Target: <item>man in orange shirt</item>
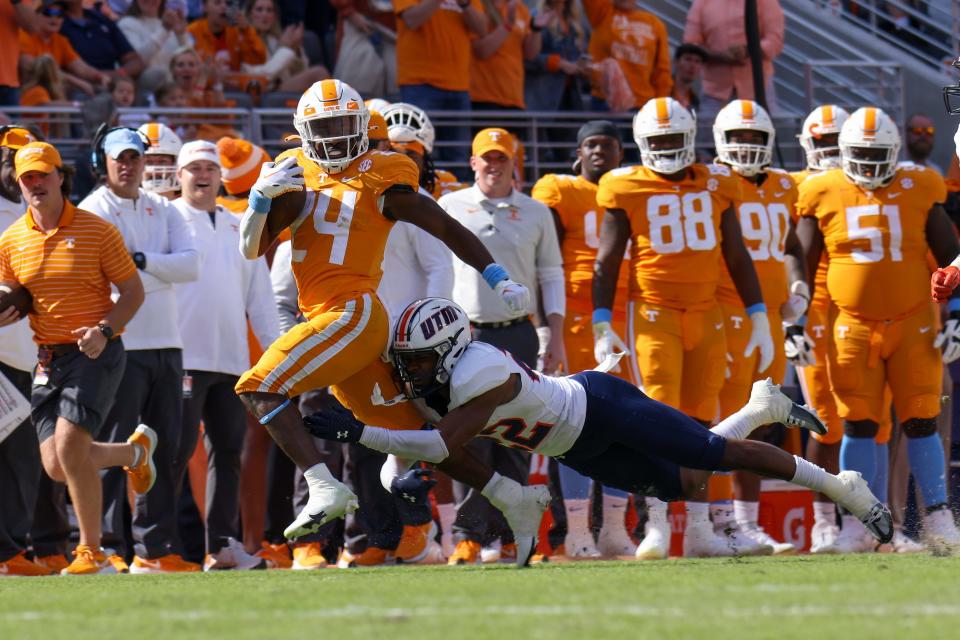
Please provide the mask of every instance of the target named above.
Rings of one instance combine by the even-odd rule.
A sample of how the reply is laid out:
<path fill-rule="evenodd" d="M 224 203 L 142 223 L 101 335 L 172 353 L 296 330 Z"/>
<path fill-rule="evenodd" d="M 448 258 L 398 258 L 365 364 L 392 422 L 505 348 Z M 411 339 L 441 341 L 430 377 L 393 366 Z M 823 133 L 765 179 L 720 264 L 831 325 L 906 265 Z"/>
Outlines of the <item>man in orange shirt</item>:
<path fill-rule="evenodd" d="M 655 96 L 670 96 L 672 85 L 670 54 L 666 28 L 661 20 L 652 14 L 637 8 L 635 0 L 584 0 L 584 6 L 593 31 L 589 45 L 589 52 L 595 63 L 610 58 L 617 60 L 634 96 L 633 108 L 638 109 Z M 592 95 L 593 110 L 608 111 L 605 93 L 595 86 Z"/>
<path fill-rule="evenodd" d="M 402 101 L 428 110 L 470 111 L 471 39 L 484 35 L 488 28 L 481 0 L 393 0 L 394 11 L 400 19 L 397 22 L 397 54 L 398 80 Z M 467 153 L 465 149 L 438 149 L 438 156 L 444 160 L 454 160 L 466 163 Z M 467 141 L 469 134 L 467 127 L 454 127 L 441 133 L 445 140 Z"/>
<path fill-rule="evenodd" d="M 19 105 L 19 82 L 17 61 L 19 53 L 18 29 L 23 29 L 31 33 L 37 29 L 37 15 L 31 3 L 26 3 L 21 0 L 11 0 L 11 2 L 0 3 L 0 47 L 4 47 L 0 55 L 0 105 Z"/>
<path fill-rule="evenodd" d="M 531 15 L 525 4 L 517 0 L 495 0 L 488 9 L 489 14 L 488 29 L 484 35 L 471 41 L 472 55 L 470 86 L 470 97 L 473 110 L 495 110 L 500 109 L 521 110 L 525 108 L 524 97 L 524 61 L 534 59 L 539 53 L 542 45 L 543 13 L 538 23 Z"/>
<path fill-rule="evenodd" d="M 111 573 L 117 571 L 100 547 L 102 494 L 98 469 L 125 465 L 134 491 L 142 495 L 152 488 L 156 473 L 152 457 L 157 443 L 155 432 L 142 424 L 124 444 L 95 443 L 125 368 L 125 351 L 117 335 L 136 313 L 144 298 L 143 286 L 118 229 L 91 213 L 79 210 L 65 199 L 63 165 L 58 151 L 48 143 L 34 142 L 23 146 L 15 156 L 16 176 L 29 208 L 0 238 L 0 281 L 19 283 L 33 295 L 29 318 L 39 350 L 31 397 L 31 417 L 38 432 L 43 467 L 54 480 L 67 483 L 76 512 L 80 535 L 74 561 L 62 572 L 66 574 Z M 20 319 L 12 305 L 0 313 L 0 327 Z M 111 283 L 120 290 L 116 304 L 110 299 Z"/>
<path fill-rule="evenodd" d="M 232 73 L 240 73 L 243 64 L 256 65 L 265 63 L 267 59 L 266 47 L 257 32 L 247 23 L 244 12 L 231 10 L 228 6 L 227 0 L 204 0 L 204 17 L 193 21 L 187 29 L 194 37 L 196 50 L 200 53 L 207 65 L 219 64 L 227 67 Z M 227 82 L 243 90 L 238 77 L 234 82 Z"/>

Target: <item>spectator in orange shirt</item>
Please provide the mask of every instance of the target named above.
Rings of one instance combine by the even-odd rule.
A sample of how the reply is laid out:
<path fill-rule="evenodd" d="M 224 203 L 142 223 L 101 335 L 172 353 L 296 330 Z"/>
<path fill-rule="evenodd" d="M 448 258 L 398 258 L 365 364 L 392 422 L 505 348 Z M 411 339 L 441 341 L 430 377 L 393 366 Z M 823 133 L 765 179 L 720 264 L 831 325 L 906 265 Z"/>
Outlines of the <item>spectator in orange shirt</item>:
<path fill-rule="evenodd" d="M 19 101 L 19 89 L 20 85 L 18 71 L 19 44 L 18 29 L 23 29 L 31 33 L 36 30 L 37 15 L 31 3 L 21 2 L 16 3 L 12 2 L 0 2 L 0 105 L 17 105 Z M 10 121 L 0 112 L 0 120 Z"/>
<path fill-rule="evenodd" d="M 487 23 L 481 0 L 393 0 L 394 11 L 399 18 L 397 22 L 397 78 L 403 102 L 415 105 L 429 112 L 433 110 L 470 111 L 470 93 L 471 39 L 487 34 Z M 437 151 L 438 158 L 466 163 L 467 157 L 466 149 L 455 149 L 439 147 Z M 465 126 L 441 129 L 440 139 L 466 141 L 470 133 Z"/>
<path fill-rule="evenodd" d="M 227 0 L 204 0 L 204 18 L 197 19 L 189 25 L 188 30 L 194 37 L 196 51 L 201 55 L 208 66 L 212 66 L 216 62 L 222 63 L 230 73 L 224 80 L 232 87 L 243 90 L 248 78 L 242 77 L 243 65 L 261 65 L 267 61 L 267 52 L 264 43 L 247 21 L 246 15 L 233 5 L 228 5 Z"/>
<path fill-rule="evenodd" d="M 64 84 L 56 61 L 48 55 L 41 55 L 34 58 L 28 71 L 25 75 L 20 99 L 21 105 L 26 107 L 55 106 L 70 106 L 74 104 L 67 99 Z M 45 137 L 65 137 L 69 130 L 66 122 L 56 122 L 59 117 L 55 115 L 43 116 L 33 116 L 23 115 L 24 119 L 31 119 L 35 117 L 48 119 L 55 122 L 43 122 L 39 125 Z"/>
<path fill-rule="evenodd" d="M 64 17 L 64 5 L 58 0 L 44 0 L 38 10 L 37 29 L 33 34 L 23 30 L 19 31 L 20 53 L 19 65 L 21 76 L 25 76 L 36 57 L 44 54 L 53 58 L 60 69 L 66 87 L 76 89 L 89 96 L 94 95 L 96 89 L 105 87 L 109 80 L 108 75 L 94 68 L 81 59 L 67 38 L 59 33 Z"/>
<path fill-rule="evenodd" d="M 635 0 L 583 0 L 588 19 L 593 29 L 589 46 L 589 52 L 595 63 L 610 58 L 617 61 L 634 96 L 634 108 L 638 109 L 654 97 L 670 95 L 672 87 L 669 46 L 666 29 L 662 21 L 651 13 L 638 9 Z M 602 111 L 609 110 L 602 87 L 595 86 L 592 93 L 592 106 L 594 110 Z"/>
<path fill-rule="evenodd" d="M 674 53 L 674 69 L 673 80 L 674 84 L 671 96 L 688 110 L 699 113 L 700 107 L 700 97 L 696 90 L 694 85 L 701 77 L 703 64 L 707 61 L 707 53 L 699 46 L 688 43 L 683 43 L 677 47 Z"/>
<path fill-rule="evenodd" d="M 470 76 L 470 88 L 471 108 L 478 110 L 521 110 L 525 109 L 524 92 L 524 61 L 536 58 L 542 47 L 542 31 L 551 15 L 542 11 L 535 21 L 526 6 L 521 0 L 492 0 L 485 4 L 488 26 L 486 34 L 471 41 L 472 57 Z"/>
<path fill-rule="evenodd" d="M 733 99 L 753 100 L 755 96 L 751 64 L 748 55 L 745 29 L 744 4 L 741 0 L 695 0 L 687 15 L 683 41 L 701 46 L 707 51 L 708 56 L 704 69 L 702 101 L 698 121 L 710 122 L 723 106 Z M 772 80 L 774 59 L 782 52 L 784 36 L 784 16 L 778 0 L 757 0 L 760 43 L 763 56 L 763 69 L 766 86 L 767 110 L 772 113 L 776 111 Z"/>

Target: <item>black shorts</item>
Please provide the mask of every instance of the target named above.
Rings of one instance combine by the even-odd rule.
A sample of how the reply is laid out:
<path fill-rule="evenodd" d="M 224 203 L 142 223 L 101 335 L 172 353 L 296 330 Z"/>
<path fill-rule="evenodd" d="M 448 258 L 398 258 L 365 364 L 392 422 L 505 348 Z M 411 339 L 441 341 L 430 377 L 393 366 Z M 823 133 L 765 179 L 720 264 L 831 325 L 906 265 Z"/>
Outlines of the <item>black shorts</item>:
<path fill-rule="evenodd" d="M 572 379 L 585 388 L 587 396 L 587 410 L 582 432 L 573 446 L 558 459 L 564 464 L 586 476 L 610 486 L 632 493 L 653 496 L 665 501 L 684 499 L 680 468 L 719 470 L 727 441 L 679 411 L 650 398 L 632 384 L 609 374 L 589 371 L 574 375 Z"/>
<path fill-rule="evenodd" d="M 47 367 L 47 380 L 43 385 L 37 384 L 36 374 L 31 391 L 31 417 L 41 443 L 54 434 L 57 420 L 61 417 L 87 430 L 95 439 L 112 405 L 125 368 L 126 356 L 122 341 L 118 338 L 109 341 L 103 352 L 97 359 L 91 359 L 79 351 L 74 351 L 53 359 Z"/>

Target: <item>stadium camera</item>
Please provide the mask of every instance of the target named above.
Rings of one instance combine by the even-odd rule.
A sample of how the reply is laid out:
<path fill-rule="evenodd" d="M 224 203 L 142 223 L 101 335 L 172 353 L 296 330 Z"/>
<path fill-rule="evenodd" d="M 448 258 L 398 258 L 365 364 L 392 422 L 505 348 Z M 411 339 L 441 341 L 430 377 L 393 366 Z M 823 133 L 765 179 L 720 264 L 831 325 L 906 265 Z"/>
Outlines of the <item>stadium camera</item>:
<path fill-rule="evenodd" d="M 943 87 L 943 95 L 945 107 L 950 115 L 960 115 L 960 79 L 957 84 L 949 86 Z M 958 71 L 960 71 L 960 56 L 951 65 Z"/>

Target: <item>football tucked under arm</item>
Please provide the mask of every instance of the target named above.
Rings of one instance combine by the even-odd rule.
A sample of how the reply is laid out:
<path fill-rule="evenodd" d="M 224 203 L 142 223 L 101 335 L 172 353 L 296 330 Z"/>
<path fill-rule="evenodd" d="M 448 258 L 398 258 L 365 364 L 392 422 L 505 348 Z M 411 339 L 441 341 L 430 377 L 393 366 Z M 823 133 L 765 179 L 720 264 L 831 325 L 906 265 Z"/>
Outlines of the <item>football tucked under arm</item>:
<path fill-rule="evenodd" d="M 0 282 L 0 312 L 5 312 L 10 306 L 14 306 L 17 310 L 20 318 L 24 317 L 33 309 L 33 301 L 31 293 L 18 282 L 14 280 Z"/>

